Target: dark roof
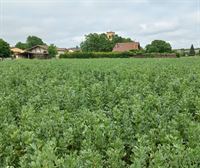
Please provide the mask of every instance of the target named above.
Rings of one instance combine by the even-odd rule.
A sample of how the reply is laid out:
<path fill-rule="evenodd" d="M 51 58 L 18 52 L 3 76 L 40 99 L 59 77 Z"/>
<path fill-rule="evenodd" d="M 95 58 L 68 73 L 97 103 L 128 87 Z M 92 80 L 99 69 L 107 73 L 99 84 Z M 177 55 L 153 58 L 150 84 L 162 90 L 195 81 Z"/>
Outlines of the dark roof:
<path fill-rule="evenodd" d="M 113 51 L 117 51 L 121 52 L 133 50 L 139 50 L 140 48 L 140 43 L 138 42 L 127 42 L 125 43 L 117 43 L 113 49 Z"/>
<path fill-rule="evenodd" d="M 33 49 L 38 47 L 42 48 L 46 50 L 48 50 L 48 46 L 46 45 L 35 45 L 37 46 L 33 46 L 33 47 L 26 50 L 27 51 L 29 51 Z"/>

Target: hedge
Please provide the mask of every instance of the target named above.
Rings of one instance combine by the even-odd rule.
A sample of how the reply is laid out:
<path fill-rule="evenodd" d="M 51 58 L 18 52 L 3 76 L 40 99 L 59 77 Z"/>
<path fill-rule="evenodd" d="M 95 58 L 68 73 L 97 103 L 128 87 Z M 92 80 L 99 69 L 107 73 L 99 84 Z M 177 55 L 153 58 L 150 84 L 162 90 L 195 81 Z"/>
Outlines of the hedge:
<path fill-rule="evenodd" d="M 133 52 L 77 52 L 61 54 L 60 57 L 61 58 L 175 58 L 179 56 L 174 53 L 146 53 L 142 51 L 137 51 Z"/>

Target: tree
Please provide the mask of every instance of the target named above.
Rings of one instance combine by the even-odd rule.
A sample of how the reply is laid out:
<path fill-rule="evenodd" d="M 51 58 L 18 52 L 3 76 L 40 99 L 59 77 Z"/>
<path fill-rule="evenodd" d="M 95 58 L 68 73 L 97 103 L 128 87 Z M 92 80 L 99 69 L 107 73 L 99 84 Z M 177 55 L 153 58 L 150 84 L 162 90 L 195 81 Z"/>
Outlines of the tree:
<path fill-rule="evenodd" d="M 114 46 L 118 43 L 131 42 L 133 41 L 129 38 L 124 38 L 120 36 L 116 35 L 114 35 L 111 41 L 112 48 L 112 50 Z"/>
<path fill-rule="evenodd" d="M 200 57 L 200 48 L 199 50 L 199 54 L 198 54 Z"/>
<path fill-rule="evenodd" d="M 171 52 L 172 50 L 172 48 L 170 44 L 162 40 L 156 40 L 152 41 L 152 43 L 147 45 L 146 48 L 146 52 L 150 53 L 155 52 L 160 53 Z"/>
<path fill-rule="evenodd" d="M 86 37 L 85 41 L 82 42 L 80 46 L 82 51 L 91 52 L 107 52 L 112 51 L 112 50 L 116 43 L 126 42 L 130 42 L 133 41 L 129 38 L 124 38 L 117 35 L 114 35 L 112 39 L 113 40 L 109 40 L 109 39 L 105 33 L 99 34 L 95 33 L 91 34 L 93 33 L 90 34 L 85 36 Z"/>
<path fill-rule="evenodd" d="M 192 44 L 189 52 L 189 56 L 195 56 L 195 50 L 193 44 Z"/>
<path fill-rule="evenodd" d="M 27 44 L 25 43 L 19 42 L 14 46 L 23 50 L 27 49 Z"/>
<path fill-rule="evenodd" d="M 45 45 L 45 44 L 42 40 L 41 38 L 34 36 L 28 36 L 27 41 L 26 39 L 27 48 L 29 48 L 33 47 L 37 45 Z"/>
<path fill-rule="evenodd" d="M 53 44 L 51 44 L 48 48 L 48 53 L 51 58 L 56 57 L 57 53 L 58 55 L 57 47 Z"/>
<path fill-rule="evenodd" d="M 9 44 L 2 39 L 0 39 L 0 57 L 2 58 L 6 58 L 11 57 L 11 52 Z"/>
<path fill-rule="evenodd" d="M 107 34 L 100 34 L 94 33 L 92 34 L 92 33 L 90 34 L 85 36 L 86 40 L 82 42 L 80 46 L 81 46 L 82 51 L 89 52 L 103 52 L 110 51 L 111 49 L 111 45 L 109 40 L 106 35 Z"/>

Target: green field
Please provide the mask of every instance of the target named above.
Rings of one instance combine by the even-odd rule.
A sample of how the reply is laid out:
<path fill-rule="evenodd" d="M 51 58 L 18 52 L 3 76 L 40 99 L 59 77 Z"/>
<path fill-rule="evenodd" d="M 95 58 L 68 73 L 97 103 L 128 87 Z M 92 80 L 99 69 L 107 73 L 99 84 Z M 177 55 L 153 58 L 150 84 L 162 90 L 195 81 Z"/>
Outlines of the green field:
<path fill-rule="evenodd" d="M 125 167 L 138 168 L 200 168 L 200 58 L 181 58 L 179 59 L 84 59 L 62 60 L 21 60 L 0 62 L 0 167 L 5 168 L 10 166 L 14 168 L 108 168 L 121 168 Z"/>

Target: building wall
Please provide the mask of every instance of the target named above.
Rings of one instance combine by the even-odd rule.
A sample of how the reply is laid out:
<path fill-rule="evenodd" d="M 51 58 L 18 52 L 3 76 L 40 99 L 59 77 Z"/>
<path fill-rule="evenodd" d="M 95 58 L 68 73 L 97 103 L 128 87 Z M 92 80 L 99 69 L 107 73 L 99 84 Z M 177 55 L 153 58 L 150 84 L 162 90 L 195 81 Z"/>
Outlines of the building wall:
<path fill-rule="evenodd" d="M 31 50 L 30 51 L 34 53 L 45 53 L 49 52 L 45 49 L 38 47 L 35 48 Z"/>

